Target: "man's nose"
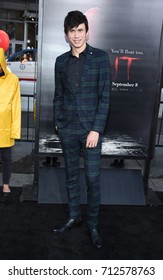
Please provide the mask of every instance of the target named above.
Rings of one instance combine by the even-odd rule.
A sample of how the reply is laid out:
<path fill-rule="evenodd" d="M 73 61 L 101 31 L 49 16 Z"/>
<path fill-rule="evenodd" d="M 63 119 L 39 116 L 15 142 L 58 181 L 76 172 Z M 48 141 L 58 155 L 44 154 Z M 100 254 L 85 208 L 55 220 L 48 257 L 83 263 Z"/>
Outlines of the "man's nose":
<path fill-rule="evenodd" d="M 78 37 L 79 35 L 78 31 L 75 31 L 75 37 Z"/>

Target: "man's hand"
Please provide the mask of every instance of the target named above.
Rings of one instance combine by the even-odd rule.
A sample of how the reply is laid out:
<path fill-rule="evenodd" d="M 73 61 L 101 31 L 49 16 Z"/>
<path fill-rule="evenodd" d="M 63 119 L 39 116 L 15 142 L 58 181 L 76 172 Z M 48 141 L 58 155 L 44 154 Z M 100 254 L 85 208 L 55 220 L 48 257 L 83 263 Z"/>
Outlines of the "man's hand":
<path fill-rule="evenodd" d="M 92 148 L 97 146 L 98 141 L 99 137 L 99 133 L 95 131 L 90 131 L 87 137 L 86 142 L 86 148 Z"/>

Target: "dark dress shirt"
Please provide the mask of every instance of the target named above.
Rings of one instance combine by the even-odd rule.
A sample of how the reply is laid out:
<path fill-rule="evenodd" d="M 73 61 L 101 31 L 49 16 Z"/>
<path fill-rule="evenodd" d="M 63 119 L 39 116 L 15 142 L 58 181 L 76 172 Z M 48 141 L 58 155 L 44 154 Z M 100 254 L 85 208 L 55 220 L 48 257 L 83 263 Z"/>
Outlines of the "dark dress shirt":
<path fill-rule="evenodd" d="M 79 54 L 79 58 L 75 56 L 71 53 L 67 64 L 67 74 L 72 83 L 75 88 L 78 88 L 80 84 L 83 68 L 86 55 L 87 48 L 87 46 L 83 52 Z"/>

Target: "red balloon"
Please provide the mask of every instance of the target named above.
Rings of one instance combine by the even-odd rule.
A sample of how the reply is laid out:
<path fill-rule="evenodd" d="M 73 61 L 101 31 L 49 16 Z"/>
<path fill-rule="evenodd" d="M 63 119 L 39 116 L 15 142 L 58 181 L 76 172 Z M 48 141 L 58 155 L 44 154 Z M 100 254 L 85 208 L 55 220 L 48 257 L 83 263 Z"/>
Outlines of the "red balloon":
<path fill-rule="evenodd" d="M 8 35 L 5 31 L 1 30 L 0 31 L 0 48 L 3 48 L 4 50 L 4 52 L 6 52 L 9 46 L 10 40 Z"/>

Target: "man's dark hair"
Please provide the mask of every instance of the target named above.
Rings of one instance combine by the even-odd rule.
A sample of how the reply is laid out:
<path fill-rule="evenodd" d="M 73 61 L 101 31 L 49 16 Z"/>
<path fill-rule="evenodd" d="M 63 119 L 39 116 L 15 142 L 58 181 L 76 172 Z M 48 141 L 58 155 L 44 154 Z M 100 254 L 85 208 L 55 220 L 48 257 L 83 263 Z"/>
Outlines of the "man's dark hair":
<path fill-rule="evenodd" d="M 76 27 L 77 27 L 81 24 L 84 23 L 86 28 L 86 33 L 88 30 L 88 21 L 85 15 L 81 12 L 76 10 L 77 11 L 73 11 L 69 12 L 65 18 L 64 23 L 64 31 L 67 36 L 68 31 L 73 28 Z"/>

